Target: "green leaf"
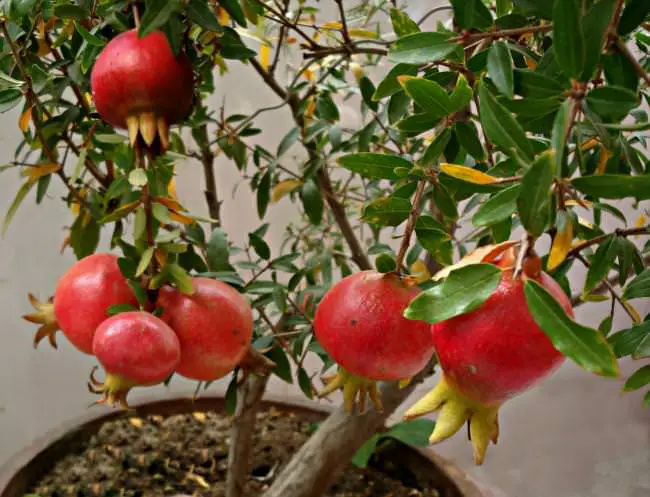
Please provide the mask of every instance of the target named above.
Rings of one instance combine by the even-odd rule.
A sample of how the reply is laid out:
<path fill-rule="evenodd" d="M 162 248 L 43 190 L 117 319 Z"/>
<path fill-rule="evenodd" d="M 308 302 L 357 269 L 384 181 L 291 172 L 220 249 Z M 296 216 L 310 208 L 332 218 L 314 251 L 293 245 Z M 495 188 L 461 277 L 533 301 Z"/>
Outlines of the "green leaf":
<path fill-rule="evenodd" d="M 4 237 L 15 214 L 17 210 L 29 192 L 36 183 L 28 181 L 23 183 L 17 192 L 16 195 L 4 217 L 2 229 L 2 237 Z"/>
<path fill-rule="evenodd" d="M 517 198 L 519 193 L 520 185 L 513 185 L 495 194 L 489 199 L 481 205 L 472 218 L 473 225 L 477 227 L 484 226 L 489 226 L 503 221 L 512 217 L 516 209 Z"/>
<path fill-rule="evenodd" d="M 320 119 L 322 119 L 333 122 L 338 121 L 340 117 L 339 111 L 336 105 L 332 99 L 329 93 L 322 93 L 317 100 L 316 110 Z"/>
<path fill-rule="evenodd" d="M 0 70 L 0 81 L 4 84 L 1 86 L 7 86 L 15 88 L 21 87 L 25 82 L 21 80 L 16 79 L 10 76 L 4 72 Z"/>
<path fill-rule="evenodd" d="M 639 347 L 650 339 L 650 321 L 646 321 L 640 324 L 636 324 L 631 328 L 620 331 L 610 336 L 608 340 L 613 349 L 616 356 L 620 358 L 634 354 Z"/>
<path fill-rule="evenodd" d="M 436 206 L 441 213 L 448 218 L 454 220 L 458 219 L 459 216 L 456 202 L 452 195 L 442 183 L 439 182 L 434 184 L 433 197 Z"/>
<path fill-rule="evenodd" d="M 419 65 L 437 61 L 446 57 L 456 50 L 458 46 L 457 44 L 448 42 L 450 35 L 445 33 L 431 32 L 424 32 L 409 35 L 398 39 L 394 44 L 389 51 L 389 59 L 393 62 Z"/>
<path fill-rule="evenodd" d="M 275 347 L 264 354 L 277 365 L 273 370 L 273 373 L 283 380 L 288 383 L 293 383 L 293 378 L 289 361 L 285 351 L 279 347 Z"/>
<path fill-rule="evenodd" d="M 75 26 L 77 31 L 82 37 L 88 45 L 96 47 L 103 47 L 106 43 L 106 41 L 98 37 L 87 30 L 84 26 L 77 22 L 75 22 Z"/>
<path fill-rule="evenodd" d="M 246 27 L 247 24 L 245 14 L 238 0 L 218 0 L 218 4 L 239 24 L 243 27 Z"/>
<path fill-rule="evenodd" d="M 5 90 L 0 91 L 0 113 L 4 113 L 12 109 L 21 103 L 23 98 L 23 94 L 22 90 L 10 88 Z"/>
<path fill-rule="evenodd" d="M 571 106 L 576 104 L 568 98 L 562 105 L 558 111 L 554 120 L 551 137 L 551 146 L 554 158 L 556 171 L 561 171 L 565 152 L 566 145 L 568 120 Z"/>
<path fill-rule="evenodd" d="M 650 199 L 650 174 L 639 176 L 633 176 L 613 174 L 603 174 L 574 178 L 571 183 L 576 189 L 588 195 L 596 197 L 614 199 L 620 199 L 630 197 L 634 197 L 640 200 L 645 200 Z"/>
<path fill-rule="evenodd" d="M 452 132 L 449 128 L 445 128 L 440 134 L 438 134 L 428 147 L 420 159 L 419 163 L 424 166 L 429 166 L 435 164 L 443 153 L 449 142 L 452 136 Z"/>
<path fill-rule="evenodd" d="M 375 262 L 375 266 L 378 272 L 383 273 L 387 273 L 395 271 L 397 269 L 396 262 L 393 256 L 387 253 L 382 253 L 376 258 Z"/>
<path fill-rule="evenodd" d="M 256 52 L 248 48 L 243 42 L 237 31 L 229 27 L 222 27 L 223 31 L 219 39 L 219 43 L 222 45 L 219 53 L 224 59 L 246 60 L 256 56 Z"/>
<path fill-rule="evenodd" d="M 54 7 L 54 15 L 59 18 L 71 18 L 76 20 L 80 20 L 84 19 L 89 16 L 89 12 L 84 8 L 80 6 L 76 5 L 69 5 L 58 5 Z"/>
<path fill-rule="evenodd" d="M 528 279 L 524 285 L 524 289 L 528 307 L 535 321 L 545 333 L 558 351 L 588 371 L 602 376 L 615 377 L 619 375 L 619 369 L 617 361 L 612 349 L 599 331 L 581 325 L 572 320 L 553 296 L 549 294 L 545 288 L 533 280 Z"/>
<path fill-rule="evenodd" d="M 308 374 L 304 368 L 300 367 L 297 374 L 298 382 L 300 388 L 307 398 L 312 399 L 313 397 L 313 393 L 312 388 L 311 381 Z"/>
<path fill-rule="evenodd" d="M 237 402 L 237 396 L 238 374 L 235 372 L 232 376 L 232 378 L 228 385 L 227 390 L 225 396 L 225 408 L 227 413 L 231 415 L 235 414 Z"/>
<path fill-rule="evenodd" d="M 500 93 L 511 99 L 513 98 L 514 86 L 513 61 L 508 47 L 504 41 L 496 41 L 489 49 L 487 61 L 488 75 Z"/>
<path fill-rule="evenodd" d="M 186 295 L 192 295 L 194 292 L 192 281 L 192 279 L 184 268 L 177 264 L 173 263 L 166 266 L 170 279 L 178 289 L 182 293 Z"/>
<path fill-rule="evenodd" d="M 411 446 L 420 447 L 426 447 L 430 445 L 429 440 L 430 436 L 433 431 L 435 424 L 432 420 L 420 418 L 412 421 L 399 423 L 391 427 L 392 428 L 382 436 L 393 438 Z"/>
<path fill-rule="evenodd" d="M 317 226 L 322 222 L 324 207 L 324 202 L 319 187 L 313 179 L 308 179 L 302 186 L 300 192 L 300 197 L 303 204 L 303 207 L 311 223 Z"/>
<path fill-rule="evenodd" d="M 567 76 L 574 78 L 579 78 L 583 71 L 585 63 L 585 41 L 582 26 L 580 9 L 581 7 L 579 0 L 555 0 L 553 10 L 553 48 L 556 61 Z"/>
<path fill-rule="evenodd" d="M 212 8 L 209 8 L 207 3 L 203 0 L 190 0 L 187 6 L 187 14 L 189 19 L 206 30 L 221 32 L 222 28 Z"/>
<path fill-rule="evenodd" d="M 480 307 L 492 294 L 498 286 L 501 279 L 501 270 L 496 266 L 489 264 L 471 264 L 452 271 L 443 283 L 423 292 L 416 297 L 405 311 L 404 316 L 408 319 L 424 321 L 433 324 L 467 313 Z"/>
<path fill-rule="evenodd" d="M 636 94 L 627 88 L 609 85 L 592 89 L 587 95 L 586 102 L 595 113 L 602 118 L 608 120 L 610 119 L 618 121 L 624 118 L 628 113 L 639 105 L 639 101 Z"/>
<path fill-rule="evenodd" d="M 587 294 L 597 286 L 607 275 L 613 266 L 619 251 L 616 236 L 610 236 L 599 246 L 591 262 L 587 275 L 584 288 L 583 293 Z"/>
<path fill-rule="evenodd" d="M 512 0 L 496 0 L 496 9 L 497 17 L 500 17 L 505 15 L 511 11 L 512 7 Z"/>
<path fill-rule="evenodd" d="M 650 268 L 646 268 L 631 281 L 626 287 L 623 293 L 623 298 L 627 300 L 632 299 L 650 297 Z"/>
<path fill-rule="evenodd" d="M 520 96 L 540 99 L 554 97 L 560 97 L 566 88 L 558 81 L 539 72 L 535 72 L 530 70 L 515 69 L 514 74 L 514 91 Z"/>
<path fill-rule="evenodd" d="M 425 112 L 437 117 L 442 117 L 451 113 L 451 101 L 445 90 L 436 82 L 422 78 L 409 77 L 403 76 L 400 81 L 406 92 L 421 108 Z"/>
<path fill-rule="evenodd" d="M 351 463 L 360 468 L 367 468 L 368 463 L 371 457 L 374 453 L 376 449 L 377 444 L 381 438 L 379 434 L 375 434 L 368 439 L 357 451 L 351 460 Z"/>
<path fill-rule="evenodd" d="M 270 247 L 268 245 L 261 237 L 254 233 L 249 233 L 249 243 L 253 248 L 259 257 L 265 260 L 269 260 L 271 255 Z"/>
<path fill-rule="evenodd" d="M 454 126 L 454 130 L 457 138 L 461 146 L 478 162 L 482 162 L 486 160 L 486 155 L 478 135 L 478 131 L 472 121 L 467 122 L 457 121 Z"/>
<path fill-rule="evenodd" d="M 363 76 L 359 82 L 359 87 L 361 94 L 363 102 L 372 110 L 376 112 L 378 109 L 378 102 L 372 99 L 372 97 L 376 91 L 373 83 L 367 76 Z"/>
<path fill-rule="evenodd" d="M 270 198 L 271 192 L 271 171 L 267 170 L 265 174 L 262 177 L 258 186 L 256 199 L 257 201 L 257 210 L 259 218 L 263 219 L 266 213 L 268 206 Z"/>
<path fill-rule="evenodd" d="M 141 276 L 148 268 L 153 258 L 155 250 L 155 247 L 152 246 L 147 248 L 142 254 L 141 258 L 137 267 L 135 275 L 136 278 Z"/>
<path fill-rule="evenodd" d="M 128 312 L 137 311 L 137 308 L 130 304 L 117 304 L 111 306 L 107 309 L 106 314 L 110 317 L 124 312 Z"/>
<path fill-rule="evenodd" d="M 442 224 L 430 215 L 421 215 L 416 222 L 415 230 L 417 239 L 421 246 L 430 253 L 436 253 L 439 249 L 441 243 L 450 239 L 449 235 Z"/>
<path fill-rule="evenodd" d="M 393 95 L 402 91 L 402 87 L 397 78 L 400 76 L 416 76 L 418 72 L 418 67 L 410 64 L 397 64 L 388 73 L 378 86 L 372 97 L 372 100 L 377 101 Z"/>
<path fill-rule="evenodd" d="M 473 95 L 473 91 L 464 75 L 459 74 L 457 78 L 456 84 L 454 89 L 450 96 L 451 104 L 451 112 L 457 112 L 463 109 L 471 102 Z"/>
<path fill-rule="evenodd" d="M 540 236 L 544 231 L 549 221 L 551 192 L 555 170 L 552 154 L 547 152 L 541 155 L 533 164 L 523 177 L 517 200 L 517 205 L 521 222 L 525 229 L 533 236 Z"/>
<path fill-rule="evenodd" d="M 420 29 L 416 23 L 404 12 L 396 8 L 390 8 L 390 16 L 393 28 L 393 29 L 398 37 L 406 36 L 407 35 L 420 32 Z"/>
<path fill-rule="evenodd" d="M 288 133 L 283 137 L 279 144 L 276 155 L 279 157 L 285 153 L 295 144 L 298 139 L 300 135 L 300 128 L 295 127 Z"/>
<path fill-rule="evenodd" d="M 366 205 L 363 210 L 362 219 L 370 224 L 381 226 L 398 226 L 408 218 L 411 210 L 411 202 L 407 199 L 391 196 L 378 199 Z"/>
<path fill-rule="evenodd" d="M 147 174 L 145 170 L 141 168 L 136 168 L 129 173 L 128 178 L 129 183 L 133 186 L 140 187 L 145 186 L 148 182 L 148 178 Z"/>
<path fill-rule="evenodd" d="M 339 157 L 337 161 L 339 165 L 366 178 L 395 180 L 399 178 L 393 170 L 398 167 L 411 169 L 413 165 L 410 161 L 399 156 L 376 153 L 363 152 L 350 154 Z"/>
<path fill-rule="evenodd" d="M 490 27 L 493 21 L 490 12 L 482 0 L 450 0 L 454 11 L 454 19 L 459 26 L 465 29 L 484 29 Z"/>
<path fill-rule="evenodd" d="M 636 348 L 632 354 L 632 358 L 636 360 L 648 358 L 650 357 L 650 334 L 648 334 L 639 344 Z"/>
<path fill-rule="evenodd" d="M 73 249 L 75 256 L 79 260 L 92 254 L 96 251 L 100 240 L 100 226 L 93 218 L 85 223 L 85 215 L 79 215 L 76 219 L 71 228 L 70 239 L 70 244 Z"/>
<path fill-rule="evenodd" d="M 437 125 L 440 120 L 440 117 L 427 113 L 412 114 L 406 118 L 401 120 L 397 125 L 397 128 L 404 133 L 409 133 L 418 134 L 430 130 Z"/>
<path fill-rule="evenodd" d="M 618 26 L 618 33 L 622 35 L 626 35 L 632 32 L 636 27 L 640 25 L 650 12 L 650 3 L 646 0 L 629 0 L 626 4 L 620 19 Z"/>
<path fill-rule="evenodd" d="M 615 0 L 601 0 L 590 7 L 587 14 L 583 17 L 582 22 L 585 44 L 585 57 L 584 68 L 580 80 L 587 83 L 593 76 L 601 56 L 606 31 L 612 17 Z"/>
<path fill-rule="evenodd" d="M 510 112 L 501 105 L 487 89 L 484 84 L 480 83 L 478 91 L 480 104 L 480 118 L 486 134 L 496 145 L 500 147 L 509 155 L 514 152 L 521 156 L 524 160 L 532 161 L 534 153 L 530 143 L 527 138 L 523 129 Z"/>
<path fill-rule="evenodd" d="M 547 19 L 551 19 L 553 14 L 553 3 L 549 0 L 513 0 L 515 5 L 521 9 L 526 16 L 538 16 Z"/>
<path fill-rule="evenodd" d="M 623 389 L 625 392 L 629 392 L 637 390 L 649 384 L 650 384 L 650 364 L 642 367 L 633 373 L 627 380 L 624 385 Z"/>
<path fill-rule="evenodd" d="M 227 236 L 224 230 L 220 228 L 215 228 L 211 235 L 207 245 L 207 256 L 206 261 L 210 270 L 213 271 L 222 271 L 230 269 L 229 259 L 230 253 Z"/>
<path fill-rule="evenodd" d="M 172 15 L 180 10 L 181 6 L 181 2 L 178 0 L 151 0 L 147 3 L 147 7 L 142 17 L 138 31 L 138 36 L 141 38 L 163 26 L 163 25 L 167 23 Z"/>

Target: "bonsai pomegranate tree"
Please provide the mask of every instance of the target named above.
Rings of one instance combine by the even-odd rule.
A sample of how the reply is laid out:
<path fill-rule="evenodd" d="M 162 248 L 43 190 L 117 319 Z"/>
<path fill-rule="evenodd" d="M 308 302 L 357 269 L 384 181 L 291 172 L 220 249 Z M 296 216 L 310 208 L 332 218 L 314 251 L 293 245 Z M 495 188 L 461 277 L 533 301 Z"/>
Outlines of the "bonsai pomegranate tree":
<path fill-rule="evenodd" d="M 440 363 L 442 380 L 422 401 L 409 400 L 408 419 L 440 409 L 431 442 L 448 438 L 467 422 L 477 464 L 499 435 L 498 413 L 504 402 L 547 376 L 567 357 L 590 372 L 607 377 L 619 376 L 618 358 L 640 360 L 636 373 L 621 382 L 624 391 L 649 388 L 650 321 L 637 304 L 650 296 L 648 201 L 650 194 L 650 160 L 646 157 L 650 76 L 650 3 L 646 0 L 455 0 L 431 8 L 430 2 L 270 0 L 6 0 L 1 3 L 0 111 L 19 107 L 22 138 L 13 161 L 0 170 L 24 178 L 13 200 L 5 199 L 4 235 L 22 201 L 66 202 L 75 218 L 60 242 L 80 260 L 49 289 L 34 289 L 51 300 L 31 299 L 36 311 L 25 318 L 41 324 L 34 343 L 46 337 L 55 348 L 57 329 L 81 352 L 94 355 L 104 371 L 88 380 L 100 402 L 127 404 L 127 390 L 185 376 L 206 387 L 215 380 L 228 381 L 227 405 L 237 415 L 231 434 L 228 497 L 243 496 L 256 411 L 270 375 L 298 384 L 308 398 L 343 390 L 345 405 L 332 413 L 270 484 L 266 497 L 311 497 L 321 494 L 361 447 L 367 459 L 387 418 Z M 227 156 L 246 184 L 236 191 L 256 204 L 259 226 L 240 247 L 222 227 L 221 204 L 228 201 L 214 167 L 217 154 Z M 227 95 L 220 109 L 205 104 L 226 72 L 256 74 L 268 89 L 268 106 L 246 115 L 233 113 L 230 101 L 246 95 Z M 202 163 L 208 217 L 188 211 L 176 194 L 174 179 L 189 159 Z M 292 202 L 297 212 L 280 247 L 269 247 L 265 215 L 273 202 Z M 258 117 L 266 112 L 284 113 L 294 125 L 275 147 L 262 147 Z M 575 322 L 572 306 L 603 300 L 598 330 Z M 585 279 L 572 288 L 567 277 L 575 267 L 587 267 Z M 101 232 L 110 236 L 111 254 L 96 253 Z M 626 329 L 612 329 L 613 317 L 620 312 L 630 317 Z M 64 197 L 47 195 L 51 183 L 65 187 Z M 312 355 L 323 365 L 318 371 L 305 366 Z M 341 113 L 343 107 L 358 111 L 354 120 Z"/>

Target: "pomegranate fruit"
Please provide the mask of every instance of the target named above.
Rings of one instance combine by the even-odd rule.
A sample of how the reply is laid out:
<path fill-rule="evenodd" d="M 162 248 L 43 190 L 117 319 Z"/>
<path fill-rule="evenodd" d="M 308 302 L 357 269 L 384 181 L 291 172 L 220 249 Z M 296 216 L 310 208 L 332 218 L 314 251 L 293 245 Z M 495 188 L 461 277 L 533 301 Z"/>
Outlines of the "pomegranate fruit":
<path fill-rule="evenodd" d="M 431 331 L 436 354 L 444 375 L 435 389 L 408 410 L 404 416 L 409 419 L 441 409 L 430 442 L 435 443 L 454 435 L 468 420 L 476 465 L 482 463 L 490 440 L 496 443 L 498 436 L 498 409 L 504 401 L 526 390 L 552 372 L 562 363 L 564 356 L 556 350 L 541 328 L 535 322 L 528 309 L 523 287 L 523 278 L 535 279 L 558 301 L 569 316 L 573 317 L 571 302 L 557 283 L 548 275 L 540 271 L 535 256 L 525 260 L 522 278 L 513 279 L 513 258 L 508 252 L 495 264 L 503 269 L 500 284 L 494 292 L 478 309 L 433 325 Z"/>
<path fill-rule="evenodd" d="M 244 297 L 232 287 L 220 281 L 206 278 L 193 278 L 193 295 L 186 295 L 174 288 L 167 286 L 160 290 L 157 305 L 163 308 L 162 318 L 176 333 L 180 342 L 182 352 L 180 362 L 176 369 L 177 373 L 187 378 L 202 381 L 210 381 L 223 377 L 235 368 L 246 354 L 252 341 L 253 323 L 253 314 L 250 306 Z"/>
<path fill-rule="evenodd" d="M 367 394 L 377 409 L 382 410 L 375 382 L 399 380 L 413 376 L 425 367 L 434 352 L 428 323 L 406 320 L 402 314 L 410 302 L 420 291 L 416 286 L 409 286 L 395 273 L 382 274 L 374 271 L 363 271 L 346 277 L 331 288 L 320 303 L 316 311 L 314 322 L 315 335 L 321 345 L 340 367 L 337 375 L 329 379 L 327 387 L 320 395 L 324 396 L 342 387 L 346 409 L 351 412 L 358 394 L 360 412 L 364 410 Z"/>
<path fill-rule="evenodd" d="M 115 254 L 97 253 L 84 258 L 72 266 L 58 282 L 53 299 L 45 303 L 38 302 L 31 294 L 29 299 L 38 312 L 23 317 L 28 321 L 43 324 L 34 337 L 34 346 L 47 336 L 53 347 L 57 347 L 55 335 L 60 328 L 66 337 L 78 350 L 92 355 L 93 336 L 98 326 L 109 317 L 107 311 L 111 306 L 122 304 L 138 305 L 138 300 L 120 271 Z"/>
<path fill-rule="evenodd" d="M 133 311 L 118 314 L 106 320 L 97 328 L 93 341 L 93 352 L 106 372 L 106 377 L 103 383 L 97 381 L 92 373 L 89 388 L 94 393 L 102 394 L 103 398 L 97 402 L 112 405 L 118 403 L 123 407 L 128 407 L 126 396 L 130 389 L 137 386 L 151 386 L 165 381 L 174 371 L 180 360 L 181 352 L 179 341 L 173 330 L 160 319 L 146 312 L 140 311 Z"/>
<path fill-rule="evenodd" d="M 181 121 L 189 113 L 193 99 L 193 72 L 191 63 L 184 52 L 174 55 L 164 33 L 158 30 L 139 39 L 136 29 L 120 34 L 110 41 L 102 51 L 96 61 L 91 76 L 91 88 L 97 111 L 104 120 L 117 127 L 128 128 L 131 145 L 135 145 L 139 135 L 147 145 L 152 146 L 157 136 L 163 150 L 168 147 L 168 125 Z"/>

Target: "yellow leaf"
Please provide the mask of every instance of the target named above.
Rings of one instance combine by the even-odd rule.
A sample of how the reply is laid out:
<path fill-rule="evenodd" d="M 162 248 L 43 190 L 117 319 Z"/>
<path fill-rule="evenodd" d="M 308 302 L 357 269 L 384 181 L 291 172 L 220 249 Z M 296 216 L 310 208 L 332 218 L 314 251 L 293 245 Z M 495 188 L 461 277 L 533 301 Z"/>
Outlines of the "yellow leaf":
<path fill-rule="evenodd" d="M 266 70 L 267 70 L 270 64 L 270 60 L 271 48 L 268 44 L 264 43 L 260 46 L 260 50 L 259 57 L 261 66 Z"/>
<path fill-rule="evenodd" d="M 525 56 L 525 61 L 527 66 L 529 69 L 534 70 L 537 68 L 537 64 L 533 59 L 526 57 Z"/>
<path fill-rule="evenodd" d="M 305 116 L 308 118 L 312 118 L 314 115 L 316 108 L 316 102 L 314 98 L 310 96 L 308 105 L 305 111 Z"/>
<path fill-rule="evenodd" d="M 637 220 L 636 219 L 635 226 L 637 228 L 642 228 L 646 226 L 648 222 L 648 219 L 646 215 L 645 214 L 641 214 Z"/>
<path fill-rule="evenodd" d="M 464 166 L 445 163 L 441 163 L 441 171 L 448 175 L 466 182 L 483 185 L 491 184 L 497 182 L 499 179 L 475 169 Z"/>
<path fill-rule="evenodd" d="M 424 261 L 417 259 L 410 267 L 410 272 L 416 283 L 421 283 L 430 280 L 432 276 L 427 267 Z"/>
<path fill-rule="evenodd" d="M 409 384 L 412 382 L 412 378 L 405 378 L 399 381 L 398 386 L 400 390 L 405 388 L 409 386 Z"/>
<path fill-rule="evenodd" d="M 286 38 L 286 44 L 288 45 L 292 45 L 296 43 L 297 42 L 297 38 L 289 36 L 289 37 Z"/>
<path fill-rule="evenodd" d="M 21 114 L 19 120 L 19 128 L 23 133 L 27 132 L 30 123 L 32 118 L 32 111 L 33 107 L 30 105 L 28 105 Z"/>
<path fill-rule="evenodd" d="M 377 33 L 374 31 L 357 28 L 350 28 L 349 31 L 350 36 L 354 38 L 373 39 L 377 39 Z"/>
<path fill-rule="evenodd" d="M 42 177 L 57 171 L 61 169 L 61 165 L 53 163 L 49 163 L 41 165 L 37 167 L 33 167 L 25 168 L 22 172 L 24 176 L 28 177 L 28 181 L 33 183 L 37 181 Z"/>
<path fill-rule="evenodd" d="M 591 201 L 585 200 L 583 199 L 579 202 L 573 199 L 570 199 L 565 201 L 565 205 L 567 206 L 571 206 L 578 207 L 576 206 L 585 207 L 591 207 L 593 203 Z"/>
<path fill-rule="evenodd" d="M 302 185 L 302 181 L 297 179 L 287 179 L 276 184 L 272 190 L 271 199 L 272 202 L 275 203 L 279 201 L 284 197 L 295 190 L 297 188 Z"/>
<path fill-rule="evenodd" d="M 207 482 L 202 476 L 191 473 L 190 473 L 186 475 L 187 479 L 191 480 L 198 484 L 200 486 L 206 489 L 207 489 L 211 488 Z"/>
<path fill-rule="evenodd" d="M 547 264 L 547 269 L 551 271 L 558 267 L 566 258 L 571 248 L 573 237 L 573 223 L 568 219 L 562 230 L 556 234 L 550 252 Z"/>
<path fill-rule="evenodd" d="M 74 217 L 76 217 L 80 214 L 81 207 L 80 203 L 76 201 L 73 201 L 70 205 L 70 209 Z M 84 188 L 80 190 L 79 189 L 78 193 L 81 198 L 85 198 L 88 192 L 88 188 Z"/>
<path fill-rule="evenodd" d="M 365 75 L 363 68 L 360 64 L 355 62 L 350 62 L 349 67 L 353 74 L 358 84 L 361 80 L 362 80 Z"/>
<path fill-rule="evenodd" d="M 167 261 L 167 256 L 164 252 L 157 248 L 154 252 L 154 256 L 157 262 L 160 266 L 165 266 Z"/>
<path fill-rule="evenodd" d="M 175 177 L 172 177 L 169 182 L 168 185 L 167 190 L 169 195 L 173 200 L 177 199 L 177 189 L 176 184 Z"/>
<path fill-rule="evenodd" d="M 599 145 L 600 143 L 598 139 L 596 138 L 592 138 L 584 142 L 581 146 L 581 150 L 583 151 L 587 151 Z"/>
<path fill-rule="evenodd" d="M 519 244 L 519 241 L 511 240 L 494 245 L 487 245 L 478 248 L 468 254 L 455 264 L 445 267 L 434 275 L 433 280 L 437 281 L 448 276 L 452 271 L 468 265 L 482 263 L 491 263 L 500 255 L 507 250 Z"/>
<path fill-rule="evenodd" d="M 219 21 L 221 25 L 228 25 L 230 20 L 230 17 L 226 10 L 221 7 L 218 7 L 218 14 Z"/>
<path fill-rule="evenodd" d="M 68 38 L 72 37 L 74 33 L 75 29 L 73 19 L 72 21 L 71 19 L 67 21 L 65 25 L 64 30 Z"/>
<path fill-rule="evenodd" d="M 594 228 L 593 224 L 583 218 L 578 216 L 578 222 L 580 225 L 585 227 L 589 229 L 594 229 Z"/>
<path fill-rule="evenodd" d="M 608 161 L 612 154 L 606 149 L 603 146 L 600 151 L 600 154 L 596 170 L 596 175 L 600 175 L 604 174 Z"/>
<path fill-rule="evenodd" d="M 622 301 L 622 302 L 624 306 L 631 315 L 632 318 L 634 322 L 638 324 L 642 322 L 642 319 L 639 313 L 633 305 L 626 301 Z"/>
<path fill-rule="evenodd" d="M 36 55 L 40 57 L 44 57 L 48 55 L 51 51 L 51 49 L 44 39 L 37 39 L 38 51 L 37 49 Z"/>
<path fill-rule="evenodd" d="M 195 220 L 191 217 L 174 211 L 170 211 L 169 215 L 170 219 L 171 219 L 182 224 L 188 225 L 196 223 L 195 222 Z"/>
<path fill-rule="evenodd" d="M 343 28 L 342 23 L 338 21 L 330 21 L 323 23 L 321 27 L 322 29 L 333 30 L 338 30 Z"/>
<path fill-rule="evenodd" d="M 309 69 L 307 67 L 303 72 L 302 74 L 308 81 L 313 82 L 315 79 L 314 73 Z"/>
<path fill-rule="evenodd" d="M 137 428 L 142 428 L 144 424 L 142 419 L 137 417 L 131 417 L 129 420 L 130 424 L 136 427 Z"/>
<path fill-rule="evenodd" d="M 175 199 L 163 197 L 153 197 L 152 199 L 154 203 L 159 203 L 171 210 L 181 211 L 185 211 L 185 208 Z"/>
<path fill-rule="evenodd" d="M 398 75 L 397 79 L 400 85 L 404 87 L 405 83 L 412 79 L 418 79 L 413 76 L 403 75 L 399 76 Z"/>

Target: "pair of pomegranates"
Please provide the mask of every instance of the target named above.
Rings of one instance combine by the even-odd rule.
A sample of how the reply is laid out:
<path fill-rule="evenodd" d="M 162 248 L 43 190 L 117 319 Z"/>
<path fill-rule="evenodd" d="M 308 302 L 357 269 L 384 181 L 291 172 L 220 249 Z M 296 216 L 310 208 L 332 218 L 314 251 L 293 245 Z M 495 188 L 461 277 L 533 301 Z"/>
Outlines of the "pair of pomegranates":
<path fill-rule="evenodd" d="M 409 321 L 402 314 L 420 290 L 394 273 L 382 274 L 372 271 L 359 272 L 342 280 L 327 293 L 318 307 L 314 322 L 315 333 L 321 345 L 340 366 L 337 375 L 327 380 L 327 385 L 321 395 L 326 395 L 339 388 L 343 389 L 345 408 L 351 412 L 357 399 L 361 412 L 368 395 L 377 409 L 382 409 L 375 382 L 408 379 L 420 372 L 435 353 L 444 375 L 437 387 L 405 413 L 407 420 L 441 409 L 430 442 L 435 443 L 452 436 L 468 421 L 475 462 L 482 464 L 489 441 L 496 442 L 498 435 L 498 409 L 503 402 L 529 388 L 556 368 L 564 358 L 554 347 L 528 311 L 521 278 L 513 278 L 514 254 L 506 251 L 499 259 L 489 261 L 502 269 L 501 281 L 495 292 L 476 310 L 433 325 L 418 321 Z M 533 270 L 527 277 L 537 280 L 562 306 L 568 315 L 572 315 L 571 303 L 559 285 L 548 274 Z"/>
<path fill-rule="evenodd" d="M 139 306 L 136 297 L 119 268 L 116 255 L 99 253 L 84 258 L 71 267 L 58 283 L 52 302 L 42 304 L 31 298 L 38 312 L 25 317 L 30 321 L 43 324 L 35 338 L 36 344 L 47 336 L 56 347 L 55 334 L 59 328 L 69 341 L 80 351 L 94 355 L 106 371 L 106 379 L 102 385 L 91 377 L 92 390 L 105 395 L 104 401 L 111 404 L 118 402 L 125 406 L 126 394 L 131 387 L 154 385 L 164 381 L 174 372 L 189 379 L 211 381 L 222 377 L 235 368 L 247 352 L 252 339 L 253 321 L 252 310 L 243 296 L 230 286 L 220 281 L 204 278 L 193 278 L 193 293 L 187 296 L 171 286 L 166 286 L 160 289 L 156 304 L 162 311 L 160 318 L 144 310 L 123 312 L 110 317 L 107 312 L 112 306 L 123 305 Z"/>

